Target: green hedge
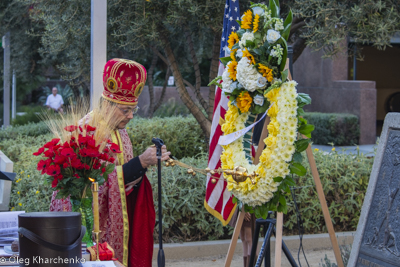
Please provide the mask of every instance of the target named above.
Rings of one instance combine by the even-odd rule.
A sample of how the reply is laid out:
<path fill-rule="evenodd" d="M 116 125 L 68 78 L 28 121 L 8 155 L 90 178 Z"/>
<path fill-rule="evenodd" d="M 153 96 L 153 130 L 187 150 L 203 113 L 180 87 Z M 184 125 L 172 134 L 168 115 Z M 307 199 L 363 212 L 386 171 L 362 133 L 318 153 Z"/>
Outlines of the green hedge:
<path fill-rule="evenodd" d="M 359 124 L 359 120 L 357 116 L 352 114 L 332 113 L 306 112 L 303 118 L 307 119 L 308 123 L 314 125 L 315 129 L 312 134 L 312 140 L 314 144 L 327 145 L 332 143 L 338 146 L 350 145 L 354 145 L 358 144 L 360 135 Z"/>
<path fill-rule="evenodd" d="M 193 177 L 178 167 L 170 168 L 163 167 L 162 171 L 163 183 L 163 198 L 164 238 L 166 242 L 205 240 L 228 238 L 232 228 L 223 226 L 212 216 L 206 211 L 203 205 L 205 190 L 205 176 L 199 174 Z M 329 153 L 314 150 L 314 154 L 329 208 L 336 231 L 354 231 L 357 225 L 373 162 L 373 158 L 368 158 L 363 155 L 355 155 L 337 154 L 334 150 Z M 52 138 L 51 134 L 40 135 L 41 125 L 33 125 L 27 126 L 22 126 L 0 131 L 0 136 L 7 137 L 0 140 L 0 148 L 14 163 L 14 170 L 17 174 L 16 180 L 13 184 L 10 207 L 14 210 L 24 210 L 28 212 L 48 210 L 52 190 L 50 185 L 45 184 L 44 178 L 36 168 L 37 162 L 41 159 L 32 155 L 39 147 Z M 136 153 L 146 148 L 151 137 L 156 136 L 164 139 L 170 149 L 179 155 L 190 154 L 191 158 L 181 159 L 188 164 L 202 168 L 206 168 L 207 156 L 204 152 L 205 146 L 198 127 L 193 118 L 181 118 L 171 119 L 136 119 L 130 123 L 128 131 L 133 141 Z M 297 200 L 304 223 L 306 233 L 326 232 L 323 216 L 309 168 L 306 177 L 294 177 L 300 189 L 295 190 Z M 289 211 L 284 220 L 287 234 L 296 234 L 297 224 L 292 201 L 289 196 Z M 148 172 L 149 179 L 152 183 L 156 210 L 157 210 L 157 176 L 155 168 L 150 168 Z M 188 146 L 186 139 L 198 143 Z M 158 234 L 158 227 L 155 231 L 155 240 Z M 306 161 L 303 166 L 309 166 Z"/>
<path fill-rule="evenodd" d="M 200 127 L 193 116 L 185 117 L 177 116 L 179 117 L 157 118 L 148 119 L 144 118 L 134 118 L 127 126 L 127 130 L 132 142 L 134 155 L 139 155 L 148 147 L 152 145 L 151 141 L 153 137 L 161 138 L 162 139 L 173 156 L 179 159 L 186 157 L 195 157 L 200 154 L 207 152 L 207 142 L 205 139 Z"/>

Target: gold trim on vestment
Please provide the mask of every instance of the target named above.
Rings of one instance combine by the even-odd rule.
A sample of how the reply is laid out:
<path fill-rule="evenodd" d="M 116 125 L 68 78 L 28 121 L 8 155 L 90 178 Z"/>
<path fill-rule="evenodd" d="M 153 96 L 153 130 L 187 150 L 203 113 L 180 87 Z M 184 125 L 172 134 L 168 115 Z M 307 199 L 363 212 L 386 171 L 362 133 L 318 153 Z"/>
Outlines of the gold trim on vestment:
<path fill-rule="evenodd" d="M 129 223 L 127 209 L 126 197 L 124 179 L 122 166 L 124 163 L 123 146 L 120 134 L 118 130 L 112 132 L 111 136 L 114 143 L 118 144 L 121 152 L 117 154 L 118 160 L 118 166 L 116 166 L 117 174 L 117 178 L 121 201 L 121 207 L 123 219 L 123 261 L 123 265 L 128 266 L 128 256 L 129 230 Z"/>

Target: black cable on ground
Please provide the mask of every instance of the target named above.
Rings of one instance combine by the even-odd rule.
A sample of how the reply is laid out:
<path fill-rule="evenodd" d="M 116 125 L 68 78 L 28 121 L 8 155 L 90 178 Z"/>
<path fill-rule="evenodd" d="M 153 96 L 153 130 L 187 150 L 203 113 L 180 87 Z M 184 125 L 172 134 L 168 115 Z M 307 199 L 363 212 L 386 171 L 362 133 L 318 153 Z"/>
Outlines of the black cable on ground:
<path fill-rule="evenodd" d="M 299 234 L 300 243 L 298 253 L 298 258 L 299 266 L 302 267 L 299 256 L 300 254 L 300 250 L 302 250 L 304 257 L 308 267 L 309 267 L 309 263 L 308 262 L 305 254 L 304 249 L 302 242 L 304 231 L 303 222 L 298 208 L 294 192 L 294 190 L 301 188 L 302 187 L 291 187 L 291 192 L 293 199 L 295 207 L 297 218 L 297 222 Z"/>

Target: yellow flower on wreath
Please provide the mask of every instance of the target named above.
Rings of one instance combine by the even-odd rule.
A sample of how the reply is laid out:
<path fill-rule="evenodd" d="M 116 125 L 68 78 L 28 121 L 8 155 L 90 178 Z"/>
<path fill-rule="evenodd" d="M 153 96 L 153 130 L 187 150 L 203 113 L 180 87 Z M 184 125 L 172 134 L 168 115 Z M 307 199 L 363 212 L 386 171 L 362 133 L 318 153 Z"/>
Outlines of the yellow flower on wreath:
<path fill-rule="evenodd" d="M 281 88 L 276 88 L 263 95 L 271 102 L 276 102 L 279 95 L 279 89 Z"/>
<path fill-rule="evenodd" d="M 267 82 L 271 82 L 273 79 L 272 69 L 271 69 L 267 66 L 264 65 L 260 63 L 258 66 L 259 71 L 262 73 L 263 77 L 264 77 L 269 81 Z"/>
<path fill-rule="evenodd" d="M 253 32 L 254 34 L 257 30 L 258 31 L 259 22 L 259 18 L 260 18 L 258 14 L 256 14 L 254 18 L 253 25 Z"/>
<path fill-rule="evenodd" d="M 228 40 L 228 48 L 231 49 L 232 49 L 233 46 L 238 42 L 239 42 L 239 37 L 237 33 L 235 32 L 233 32 L 229 35 Z"/>
<path fill-rule="evenodd" d="M 247 49 L 248 48 L 246 48 L 242 51 L 243 55 L 242 57 L 246 57 L 250 60 L 253 65 L 257 64 L 256 63 L 254 57 Z"/>
<path fill-rule="evenodd" d="M 232 60 L 227 66 L 228 68 L 229 78 L 233 80 L 234 81 L 236 81 L 237 69 L 238 62 L 234 60 Z"/>
<path fill-rule="evenodd" d="M 251 28 L 252 22 L 252 12 L 249 10 L 248 10 L 244 13 L 241 23 L 241 28 L 244 29 L 250 29 L 251 31 L 252 26 Z"/>
<path fill-rule="evenodd" d="M 247 92 L 243 92 L 237 97 L 236 102 L 237 100 L 237 105 L 241 112 L 244 113 L 248 112 L 250 108 L 253 101 L 253 100 L 249 93 L 246 91 Z"/>

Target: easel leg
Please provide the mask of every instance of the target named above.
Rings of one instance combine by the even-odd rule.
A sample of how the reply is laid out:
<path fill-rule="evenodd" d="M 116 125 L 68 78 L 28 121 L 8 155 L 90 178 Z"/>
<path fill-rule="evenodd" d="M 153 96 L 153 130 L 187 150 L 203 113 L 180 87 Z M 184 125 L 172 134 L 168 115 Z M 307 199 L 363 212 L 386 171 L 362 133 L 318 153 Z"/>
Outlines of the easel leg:
<path fill-rule="evenodd" d="M 280 267 L 281 265 L 281 255 L 282 249 L 281 251 L 282 245 L 282 239 L 283 221 L 283 213 L 279 212 L 277 214 L 276 227 L 276 231 L 275 252 L 275 267 Z"/>
<path fill-rule="evenodd" d="M 225 267 L 229 267 L 231 264 L 232 260 L 235 250 L 241 227 L 242 227 L 243 222 L 245 213 L 244 211 L 244 207 L 243 205 L 241 212 L 239 212 L 239 214 L 235 227 L 233 235 L 231 241 L 226 258 L 225 265 Z"/>
<path fill-rule="evenodd" d="M 319 199 L 322 209 L 326 226 L 327 226 L 328 232 L 330 237 L 334 252 L 338 267 L 344 267 L 343 260 L 342 262 L 341 254 L 338 243 L 333 226 L 329 211 L 324 194 L 322 185 L 316 165 L 314 157 L 312 152 L 311 145 L 309 145 L 306 151 L 312 174 L 315 184 Z"/>

